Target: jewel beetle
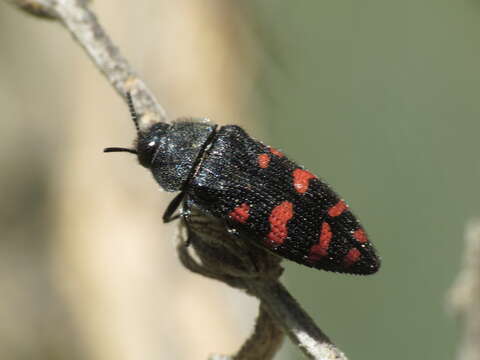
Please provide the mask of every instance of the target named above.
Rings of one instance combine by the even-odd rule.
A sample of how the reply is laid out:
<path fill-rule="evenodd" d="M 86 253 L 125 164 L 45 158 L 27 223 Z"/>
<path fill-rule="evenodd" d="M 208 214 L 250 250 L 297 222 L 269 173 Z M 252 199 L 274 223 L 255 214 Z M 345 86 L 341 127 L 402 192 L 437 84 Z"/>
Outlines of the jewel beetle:
<path fill-rule="evenodd" d="M 164 190 L 171 192 L 180 192 L 169 205 L 163 217 L 165 223 L 177 218 L 174 214 L 178 207 L 182 206 L 182 214 L 186 214 L 194 206 L 204 213 L 222 220 L 226 227 L 273 253 L 306 266 L 329 271 L 365 275 L 374 273 L 379 269 L 380 260 L 365 231 L 344 200 L 337 195 L 324 181 L 286 157 L 283 153 L 252 138 L 241 127 L 233 125 L 218 126 L 205 119 L 180 119 L 169 123 L 159 122 L 141 131 L 131 96 L 127 93 L 128 104 L 137 132 L 137 138 L 133 149 L 117 147 L 106 148 L 104 152 L 128 152 L 136 154 L 141 165 L 151 170 L 153 177 Z"/>

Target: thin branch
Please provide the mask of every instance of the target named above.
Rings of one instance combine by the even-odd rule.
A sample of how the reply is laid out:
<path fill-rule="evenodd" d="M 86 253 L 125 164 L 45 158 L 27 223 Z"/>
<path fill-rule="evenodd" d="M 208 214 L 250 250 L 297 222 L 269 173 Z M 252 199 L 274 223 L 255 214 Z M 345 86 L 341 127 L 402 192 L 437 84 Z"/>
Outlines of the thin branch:
<path fill-rule="evenodd" d="M 268 282 L 264 283 L 255 283 L 256 292 L 264 304 L 270 305 L 267 307 L 276 321 L 280 324 L 293 343 L 300 347 L 303 352 L 311 359 L 329 359 L 346 360 L 347 358 L 315 324 L 309 315 L 305 312 L 294 298 L 289 293 L 281 283 L 277 282 Z"/>
<path fill-rule="evenodd" d="M 308 358 L 318 360 L 347 360 L 346 357 L 316 325 L 311 318 L 278 280 L 284 270 L 280 265 L 281 258 L 261 248 L 252 247 L 251 242 L 241 238 L 234 237 L 226 231 L 223 223 L 212 218 L 206 217 L 194 210 L 186 228 L 188 238 L 178 245 L 179 256 L 184 266 L 196 273 L 227 283 L 233 287 L 244 289 L 247 293 L 260 299 L 261 305 L 271 316 L 271 321 L 281 328 Z M 263 347 L 265 353 L 277 345 L 267 342 L 259 342 L 258 347 Z M 186 244 L 190 244 L 194 251 L 197 259 L 189 252 Z M 271 359 L 267 357 L 255 357 L 251 356 L 244 359 Z"/>
<path fill-rule="evenodd" d="M 180 242 L 178 249 L 179 257 L 183 265 L 191 271 L 224 282 L 233 287 L 245 290 L 249 294 L 260 298 L 260 310 L 254 333 L 233 357 L 217 355 L 211 359 L 260 360 L 272 359 L 280 346 L 285 332 L 309 359 L 328 360 L 334 359 L 346 360 L 345 356 L 333 344 L 278 281 L 283 270 L 280 265 L 280 258 L 241 239 L 233 237 L 226 230 L 224 225 L 215 219 L 206 217 L 201 214 L 192 214 L 187 234 L 189 242 Z M 125 93 L 129 90 L 135 100 L 135 108 L 141 119 L 141 127 L 160 121 L 166 121 L 166 113 L 143 81 L 136 74 L 101 26 L 93 12 L 88 9 L 86 0 L 7 0 L 30 14 L 40 17 L 57 20 L 69 30 L 75 39 L 85 50 L 95 65 L 105 76 L 117 92 L 126 100 Z M 185 243 L 191 244 L 197 258 L 193 258 Z"/>
<path fill-rule="evenodd" d="M 10 2 L 25 11 L 32 15 L 47 19 L 56 20 L 57 16 L 52 7 L 51 1 L 47 0 L 11 0 Z"/>
<path fill-rule="evenodd" d="M 129 90 L 135 100 L 135 108 L 140 116 L 142 128 L 150 124 L 161 121 L 166 121 L 167 117 L 166 112 L 156 99 L 152 92 L 141 78 L 135 72 L 128 62 L 115 45 L 98 21 L 94 13 L 88 9 L 86 0 L 9 0 L 17 6 L 33 15 L 56 20 L 66 27 L 74 38 L 86 52 L 96 66 L 107 79 L 121 97 L 126 100 L 125 94 Z"/>
<path fill-rule="evenodd" d="M 259 314 L 256 320 L 254 332 L 237 353 L 234 357 L 234 360 L 265 359 L 265 360 L 272 359 L 282 344 L 284 337 L 284 333 L 282 330 L 272 318 L 265 305 L 262 303 L 259 308 Z M 263 346 L 259 346 L 259 344 L 263 344 Z"/>
<path fill-rule="evenodd" d="M 463 259 L 460 272 L 449 294 L 449 305 L 452 311 L 462 319 L 464 327 L 464 335 L 458 353 L 457 360 L 480 360 L 480 255 L 480 221 L 470 223 L 467 227 L 465 239 L 465 247 Z"/>

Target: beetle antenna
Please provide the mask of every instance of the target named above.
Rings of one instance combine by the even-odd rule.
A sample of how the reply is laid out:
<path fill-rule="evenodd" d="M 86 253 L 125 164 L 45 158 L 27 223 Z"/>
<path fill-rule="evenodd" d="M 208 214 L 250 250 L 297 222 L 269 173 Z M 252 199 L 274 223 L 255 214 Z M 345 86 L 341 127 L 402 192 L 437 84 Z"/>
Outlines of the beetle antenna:
<path fill-rule="evenodd" d="M 138 134 L 141 134 L 138 120 L 138 116 L 135 110 L 132 97 L 130 91 L 127 91 L 126 94 L 127 102 L 131 116 L 136 128 Z"/>
<path fill-rule="evenodd" d="M 118 147 L 108 147 L 103 150 L 103 152 L 107 153 L 112 152 L 126 152 L 134 154 L 137 154 L 137 151 L 134 149 Z"/>

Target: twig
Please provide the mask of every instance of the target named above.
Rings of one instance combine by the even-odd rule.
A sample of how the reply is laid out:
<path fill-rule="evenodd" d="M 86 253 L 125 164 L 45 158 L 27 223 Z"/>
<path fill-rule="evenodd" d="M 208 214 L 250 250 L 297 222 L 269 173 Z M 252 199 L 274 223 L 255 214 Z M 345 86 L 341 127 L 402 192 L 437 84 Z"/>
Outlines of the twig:
<path fill-rule="evenodd" d="M 94 13 L 88 9 L 86 0 L 9 0 L 14 4 L 33 15 L 56 20 L 60 22 L 68 29 L 80 46 L 84 49 L 95 65 L 107 79 L 121 97 L 125 99 L 125 93 L 129 90 L 135 100 L 135 108 L 140 117 L 142 127 L 147 127 L 154 122 L 166 121 L 167 117 L 166 113 L 144 81 L 139 77 L 111 40 L 98 21 Z"/>
<path fill-rule="evenodd" d="M 260 248 L 252 247 L 249 242 L 241 238 L 233 237 L 226 231 L 223 224 L 215 219 L 207 217 L 194 210 L 188 224 L 187 231 L 187 240 L 180 243 L 178 247 L 179 256 L 184 266 L 196 273 L 227 283 L 233 287 L 243 289 L 248 293 L 260 299 L 262 305 L 272 318 L 267 319 L 274 326 L 279 326 L 302 351 L 309 359 L 334 360 L 347 360 L 345 356 L 316 325 L 278 280 L 283 271 L 280 265 L 280 258 Z M 258 346 L 262 348 L 264 353 L 270 353 L 279 346 L 279 342 L 258 341 Z M 190 244 L 199 260 L 194 259 L 189 252 L 186 244 Z M 251 354 L 240 359 L 270 359 L 270 357 L 255 357 Z"/>
<path fill-rule="evenodd" d="M 285 332 L 308 358 L 323 360 L 331 359 L 346 360 L 342 352 L 337 349 L 278 281 L 283 269 L 280 266 L 280 258 L 259 248 L 253 247 L 248 242 L 234 238 L 225 229 L 224 225 L 214 219 L 201 216 L 193 216 L 188 236 L 198 260 L 189 253 L 184 241 L 180 243 L 178 249 L 181 262 L 190 270 L 205 276 L 219 280 L 259 298 L 261 302 L 259 314 L 254 332 L 234 357 L 216 355 L 211 359 L 260 360 L 272 359 L 280 346 Z M 59 21 L 69 30 L 75 39 L 85 50 L 95 65 L 105 76 L 118 93 L 125 99 L 125 91 L 130 91 L 135 101 L 135 107 L 141 118 L 142 127 L 158 121 L 166 121 L 166 113 L 143 81 L 136 74 L 98 22 L 96 16 L 88 9 L 86 0 L 8 0 L 32 15 Z"/>
<path fill-rule="evenodd" d="M 268 282 L 266 283 L 256 283 L 256 292 L 264 304 L 268 304 L 268 308 L 274 318 L 282 327 L 285 332 L 294 343 L 311 359 L 331 359 L 346 360 L 347 358 L 315 324 L 309 316 L 289 293 L 281 283 L 277 282 Z"/>
<path fill-rule="evenodd" d="M 284 338 L 284 334 L 282 330 L 272 318 L 267 310 L 265 305 L 261 304 L 259 308 L 259 314 L 256 320 L 254 332 L 234 357 L 234 360 L 263 359 L 272 359 L 280 347 Z M 266 346 L 259 346 L 259 344 L 263 344 Z"/>
<path fill-rule="evenodd" d="M 464 325 L 464 332 L 463 339 L 458 351 L 457 360 L 480 360 L 480 255 L 480 221 L 476 221 L 468 225 L 466 230 L 464 255 L 461 270 L 450 292 L 448 302 L 452 310 L 461 317 Z"/>

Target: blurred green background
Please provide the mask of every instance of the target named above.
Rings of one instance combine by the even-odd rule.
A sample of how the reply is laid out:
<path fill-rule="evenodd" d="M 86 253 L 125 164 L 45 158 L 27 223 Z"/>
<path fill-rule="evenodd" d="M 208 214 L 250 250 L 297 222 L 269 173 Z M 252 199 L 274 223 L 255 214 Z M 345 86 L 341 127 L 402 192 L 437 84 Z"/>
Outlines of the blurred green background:
<path fill-rule="evenodd" d="M 480 163 L 478 154 L 480 73 L 480 5 L 477 1 L 307 0 L 299 2 L 282 0 L 250 0 L 238 8 L 237 27 L 249 29 L 256 44 L 258 68 L 243 104 L 257 121 L 243 124 L 253 134 L 283 151 L 331 184 L 347 200 L 366 228 L 383 261 L 380 273 L 369 277 L 357 277 L 320 272 L 288 262 L 284 278 L 287 287 L 323 329 L 352 360 L 454 359 L 459 335 L 457 322 L 446 311 L 447 293 L 459 271 L 465 224 L 479 214 Z M 36 145 L 39 132 L 59 132 L 72 113 L 85 105 L 73 95 L 61 103 L 56 101 L 58 80 L 69 93 L 69 73 L 58 71 L 55 66 L 68 58 L 63 52 L 66 46 L 95 79 L 86 88 L 104 87 L 121 117 L 111 121 L 125 128 L 123 135 L 98 140 L 106 146 L 130 141 L 132 133 L 125 118 L 125 108 L 60 26 L 21 15 L 12 7 L 0 2 L 1 79 L 0 103 L 5 109 L 1 125 L 3 200 L 2 230 L 3 274 L 15 272 L 30 295 L 50 305 L 55 281 L 48 280 L 51 232 L 43 226 L 50 218 L 41 205 L 53 190 L 39 169 L 52 167 L 50 158 L 40 157 L 42 153 L 58 152 L 69 144 L 67 139 L 53 139 L 44 134 L 39 138 L 48 146 Z M 143 28 L 139 23 L 153 23 L 166 14 L 155 13 L 148 1 L 129 13 L 123 28 L 112 26 L 115 15 L 108 12 L 108 2 L 96 1 L 97 14 L 134 64 L 144 75 L 156 74 L 158 83 L 163 83 L 162 72 L 155 73 L 154 61 L 145 59 L 154 55 L 145 49 L 154 45 L 142 39 Z M 11 359 L 31 358 L 32 352 L 18 351 L 10 331 L 6 326 L 0 333 L 0 344 L 4 344 L 3 354 L 12 354 Z M 39 359 L 63 358 L 64 351 L 54 350 L 53 339 L 46 348 L 41 337 L 36 336 L 33 348 Z M 68 317 L 53 338 L 75 333 L 75 322 Z M 105 121 L 112 115 L 97 106 L 89 105 L 87 114 Z M 282 359 L 302 359 L 301 355 L 287 340 Z M 39 29 L 46 40 L 57 36 L 51 46 L 28 40 Z M 14 301 L 0 309 L 0 315 L 26 309 Z M 53 318 L 64 318 L 64 304 L 58 299 Z M 63 114 L 61 119 L 52 118 L 44 112 L 51 106 Z M 44 60 L 39 53 L 54 52 L 58 63 Z M 87 157 L 94 163 L 101 145 L 95 145 Z M 33 321 L 33 333 L 44 330 L 43 320 Z M 34 135 L 28 122 L 48 121 L 48 128 L 36 124 Z M 24 137 L 31 142 L 22 142 L 21 158 L 12 157 L 20 143 Z M 225 122 L 236 122 L 243 112 L 236 110 Z M 2 291 L 9 294 L 17 285 L 3 282 Z M 17 275 L 25 270 L 25 263 L 30 265 L 35 276 Z M 66 345 L 69 350 L 83 348 L 77 339 Z M 204 108 L 191 106 L 196 115 L 210 115 Z M 169 108 L 168 92 L 166 109 L 181 114 L 181 106 Z M 10 232 L 16 221 L 24 234 Z M 164 99 L 161 85 L 154 86 L 160 100 Z M 128 181 L 125 176 L 112 182 L 109 186 Z M 93 358 L 75 350 L 75 358 Z M 193 0 L 182 2 L 185 11 Z M 126 39 L 132 32 L 135 36 L 130 44 Z M 137 171 L 129 161 L 128 172 Z M 20 188 L 17 192 L 8 189 L 14 185 Z M 233 82 L 228 85 L 234 89 L 239 83 Z M 34 268 L 31 258 L 40 264 Z M 19 205 L 29 202 L 28 209 Z M 21 124 L 11 128 L 12 121 Z"/>
<path fill-rule="evenodd" d="M 478 35 L 480 31 L 480 7 L 477 1 L 378 1 L 274 1 L 262 2 L 262 14 L 275 38 L 287 74 L 274 67 L 267 69 L 264 82 L 271 93 L 271 103 L 262 109 L 268 125 L 268 135 L 273 143 L 325 178 L 345 197 L 364 223 L 383 260 L 380 274 L 366 278 L 348 277 L 310 271 L 290 262 L 287 266 L 286 281 L 292 291 L 345 351 L 354 359 L 453 359 L 456 342 L 455 322 L 445 312 L 446 294 L 458 270 L 465 222 L 478 215 L 480 170 L 478 135 L 480 131 L 480 83 Z"/>

